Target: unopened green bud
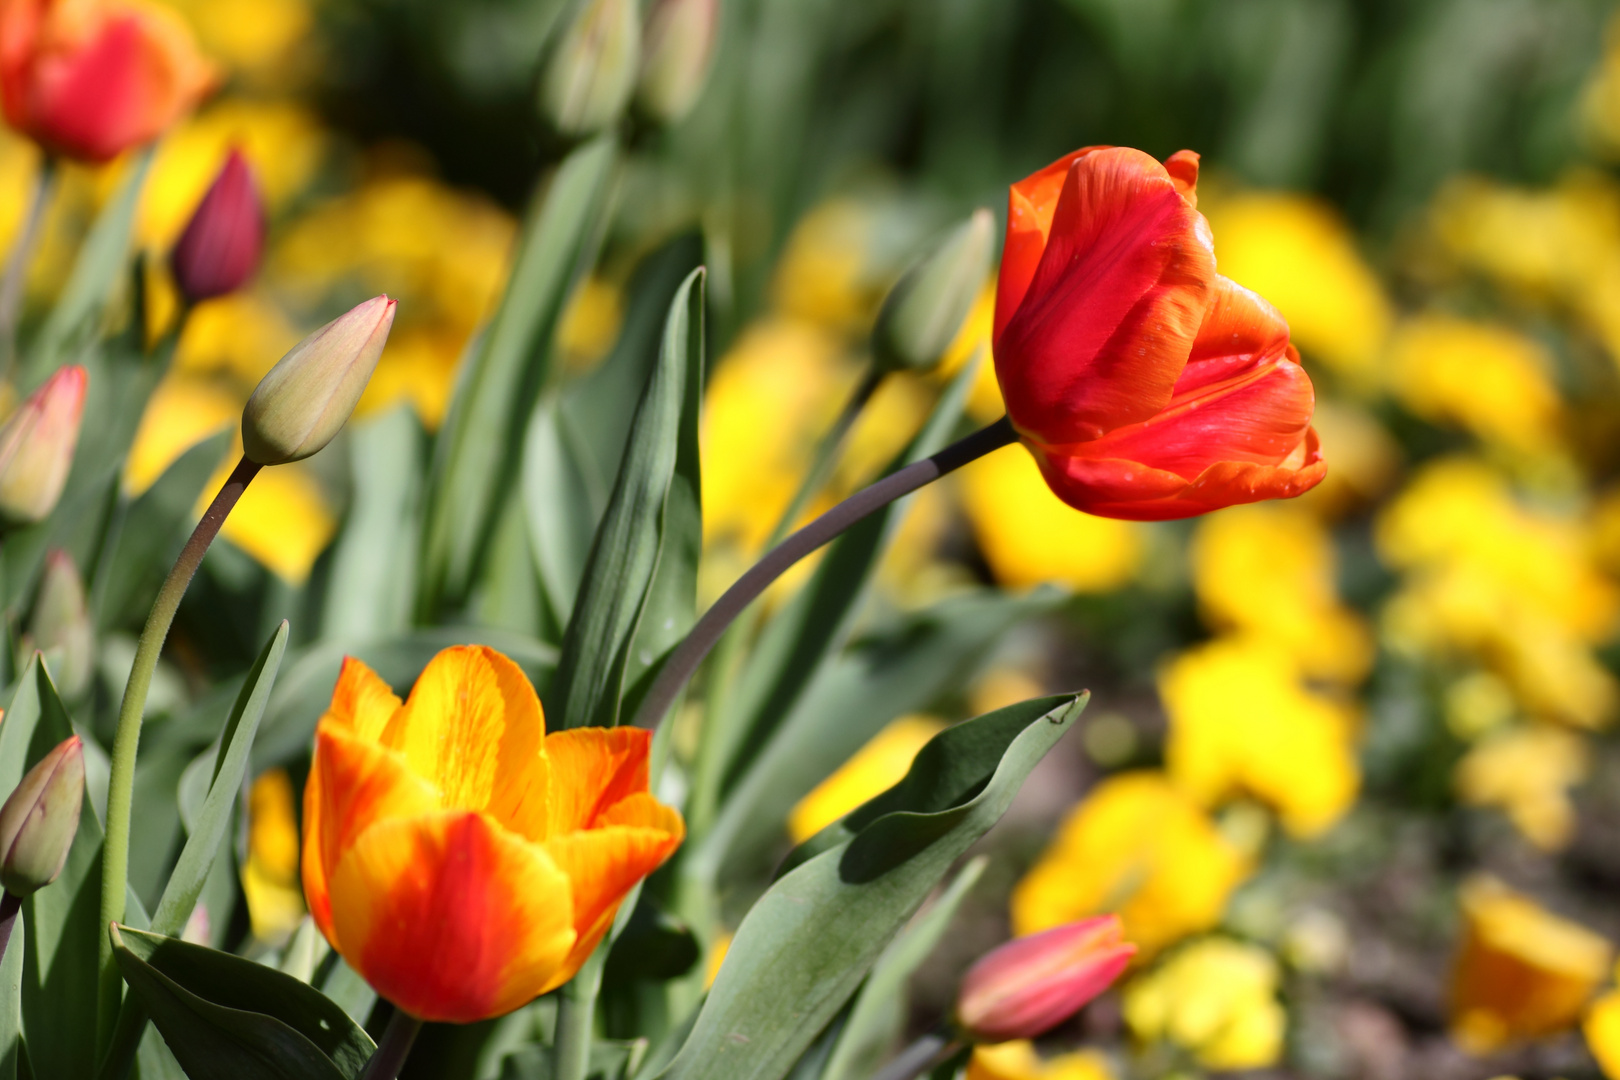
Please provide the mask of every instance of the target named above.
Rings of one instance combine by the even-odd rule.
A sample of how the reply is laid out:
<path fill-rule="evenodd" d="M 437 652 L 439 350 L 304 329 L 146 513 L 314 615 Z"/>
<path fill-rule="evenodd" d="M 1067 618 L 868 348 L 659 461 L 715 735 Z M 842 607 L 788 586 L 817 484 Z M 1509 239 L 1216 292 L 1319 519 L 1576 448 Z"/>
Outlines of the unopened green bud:
<path fill-rule="evenodd" d="M 325 446 L 346 423 L 377 365 L 391 327 L 397 302 L 384 295 L 368 300 L 309 335 L 282 358 L 259 383 L 243 412 L 242 431 L 245 457 L 260 465 L 276 465 L 309 457 Z"/>
<path fill-rule="evenodd" d="M 982 208 L 953 230 L 930 252 L 910 267 L 886 298 L 873 331 L 873 358 L 881 370 L 927 370 L 940 362 L 968 314 L 988 275 L 994 237 L 992 215 Z"/>
<path fill-rule="evenodd" d="M 88 686 L 94 668 L 94 633 L 83 582 L 71 556 L 60 550 L 53 550 L 47 555 L 39 594 L 30 626 L 30 635 L 36 648 L 54 657 L 52 673 L 63 696 L 71 700 L 78 697 Z"/>
<path fill-rule="evenodd" d="M 13 895 L 26 896 L 51 883 L 61 873 L 78 827 L 84 792 L 83 748 L 78 736 L 72 736 L 60 743 L 27 773 L 0 809 L 0 886 Z"/>
<path fill-rule="evenodd" d="M 545 114 L 560 131 L 572 135 L 584 135 L 605 129 L 620 116 L 634 90 L 640 61 L 640 20 L 637 0 L 581 0 L 542 73 L 539 102 Z"/>
<path fill-rule="evenodd" d="M 678 120 L 686 114 L 695 102 L 706 81 L 711 66 L 719 19 L 719 0 L 655 0 L 647 15 L 644 32 L 644 52 L 637 91 L 637 99 L 643 113 L 665 124 Z"/>

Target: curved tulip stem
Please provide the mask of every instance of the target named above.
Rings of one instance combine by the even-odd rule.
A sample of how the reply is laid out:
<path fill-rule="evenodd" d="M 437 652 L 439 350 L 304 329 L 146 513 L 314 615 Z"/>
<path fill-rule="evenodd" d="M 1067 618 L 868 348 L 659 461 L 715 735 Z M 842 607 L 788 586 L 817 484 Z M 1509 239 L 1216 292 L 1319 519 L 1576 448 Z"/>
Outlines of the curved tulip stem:
<path fill-rule="evenodd" d="M 796 563 L 877 510 L 984 455 L 1016 441 L 1017 435 L 1008 418 L 1004 418 L 962 439 L 930 457 L 897 470 L 849 497 L 785 539 L 735 582 L 702 616 L 665 662 L 631 722 L 645 728 L 655 728 L 718 639 L 747 606 Z"/>
<path fill-rule="evenodd" d="M 22 220 L 22 226 L 7 258 L 3 277 L 0 281 L 0 379 L 9 376 L 16 352 L 16 331 L 29 268 L 42 231 L 43 222 L 58 173 L 55 156 L 47 155 L 43 160 L 37 174 L 29 205 Z"/>
<path fill-rule="evenodd" d="M 113 956 L 111 940 L 105 928 L 124 919 L 134 773 L 144 709 L 155 667 L 182 598 L 223 522 L 261 466 L 243 457 L 207 508 L 158 593 L 140 637 L 120 708 L 111 756 L 107 802 L 100 918 L 100 975 L 97 1020 L 98 1048 L 104 1052 L 110 1040 L 119 1005 L 120 976 Z"/>
<path fill-rule="evenodd" d="M 900 1052 L 873 1080 L 912 1080 L 959 1051 L 962 1043 L 936 1030 L 921 1036 Z"/>
<path fill-rule="evenodd" d="M 560 988 L 554 1039 L 551 1080 L 585 1080 L 588 1070 L 591 1045 L 593 1040 L 595 1007 L 600 988 L 608 945 L 604 943 L 597 948 L 571 980 Z"/>
<path fill-rule="evenodd" d="M 397 1008 L 384 1031 L 376 1050 L 364 1068 L 359 1080 L 396 1080 L 420 1030 L 423 1022 Z"/>
<path fill-rule="evenodd" d="M 16 922 L 20 916 L 22 898 L 7 890 L 0 899 L 0 960 L 3 960 Z"/>
<path fill-rule="evenodd" d="M 783 512 L 764 546 L 771 549 L 782 541 L 814 496 L 828 481 L 847 437 L 855 422 L 880 385 L 886 373 L 874 366 L 865 373 L 832 426 L 826 431 L 817 446 L 815 458 L 789 504 Z"/>

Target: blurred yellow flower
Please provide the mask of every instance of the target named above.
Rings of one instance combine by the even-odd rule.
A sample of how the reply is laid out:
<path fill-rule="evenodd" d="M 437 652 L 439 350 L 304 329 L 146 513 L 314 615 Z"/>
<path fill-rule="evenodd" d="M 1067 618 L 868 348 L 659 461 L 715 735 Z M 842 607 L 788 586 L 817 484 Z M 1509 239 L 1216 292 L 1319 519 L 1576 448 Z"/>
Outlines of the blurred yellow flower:
<path fill-rule="evenodd" d="M 286 770 L 278 768 L 267 771 L 254 780 L 249 790 L 247 857 L 240 874 L 254 936 L 261 941 L 278 942 L 290 935 L 306 913 L 299 867 L 299 836 L 293 788 Z"/>
<path fill-rule="evenodd" d="M 1249 637 L 1225 637 L 1185 652 L 1167 664 L 1159 676 L 1159 689 L 1170 722 L 1164 754 L 1170 778 L 1204 805 L 1213 805 L 1232 795 L 1248 793 L 1274 807 L 1288 831 L 1298 836 L 1315 836 L 1335 824 L 1353 804 L 1361 781 L 1354 743 L 1354 716 L 1344 703 L 1307 691 L 1294 662 L 1274 645 Z"/>
<path fill-rule="evenodd" d="M 1482 439 L 1522 452 L 1545 452 L 1557 445 L 1562 409 L 1561 399 L 1550 378 L 1552 360 L 1537 342 L 1502 326 L 1431 314 L 1409 319 L 1398 327 L 1390 347 L 1391 381 L 1401 401 L 1417 415 L 1434 422 L 1459 424 Z"/>
<path fill-rule="evenodd" d="M 1576 1026 L 1589 999 L 1606 976 L 1612 951 L 1608 941 L 1584 927 L 1556 915 L 1491 878 L 1476 878 L 1465 885 L 1460 896 L 1466 928 L 1452 977 L 1450 1012 L 1453 1037 L 1464 1050 L 1477 1055 L 1488 1054 L 1512 1042 L 1555 1034 Z"/>
<path fill-rule="evenodd" d="M 1229 508 L 1201 519 L 1193 538 L 1191 553 L 1194 586 L 1205 620 L 1218 630 L 1233 630 L 1273 644 L 1293 658 L 1307 675 L 1356 683 L 1368 673 L 1374 655 L 1371 633 L 1359 615 L 1340 604 L 1336 594 L 1336 559 L 1331 535 L 1311 514 L 1293 504 L 1270 503 Z"/>
<path fill-rule="evenodd" d="M 31 200 L 42 155 L 35 143 L 5 127 L 0 125 L 0 246 L 9 251 Z"/>
<path fill-rule="evenodd" d="M 1362 258 L 1353 235 L 1335 208 L 1316 198 L 1278 192 L 1254 192 L 1220 200 L 1207 200 L 1203 208 L 1211 221 L 1220 272 L 1271 301 L 1289 323 L 1292 338 L 1309 359 L 1318 358 L 1357 385 L 1375 382 L 1380 352 L 1391 320 L 1390 305 L 1375 274 Z"/>
<path fill-rule="evenodd" d="M 1139 944 L 1145 957 L 1187 935 L 1211 928 L 1220 921 L 1231 892 L 1252 871 L 1248 858 L 1220 833 L 1204 811 L 1159 772 L 1141 771 L 1118 774 L 1099 783 L 1066 817 L 1045 853 L 1014 889 L 1011 899 L 1011 924 L 1016 935 L 1030 934 L 1095 914 L 1117 911 L 1124 923 L 1126 939 Z"/>
<path fill-rule="evenodd" d="M 237 71 L 259 76 L 276 74 L 299 44 L 308 38 L 314 20 L 308 0 L 167 0 L 185 13 L 206 53 L 222 61 Z"/>
<path fill-rule="evenodd" d="M 236 505 L 220 533 L 269 570 L 295 586 L 304 584 L 315 562 L 335 534 L 338 522 L 313 474 L 302 461 L 262 470 Z M 227 469 L 222 469 L 205 490 L 204 501 L 197 506 L 198 516 L 226 478 Z M 241 452 L 239 443 L 233 450 L 229 466 Z"/>
<path fill-rule="evenodd" d="M 1388 431 L 1368 411 L 1344 402 L 1318 398 L 1312 424 L 1320 439 L 1324 457 L 1333 464 L 1322 482 L 1294 503 L 1330 520 L 1383 496 L 1403 464 L 1400 448 Z"/>
<path fill-rule="evenodd" d="M 1584 126 L 1589 137 L 1599 148 L 1611 155 L 1620 153 L 1620 20 L 1611 19 L 1607 30 L 1603 57 L 1585 89 L 1581 103 Z"/>
<path fill-rule="evenodd" d="M 583 280 L 570 298 L 564 310 L 557 329 L 555 344 L 566 367 L 573 371 L 585 370 L 606 355 L 617 339 L 624 315 L 624 293 L 619 285 L 592 274 Z"/>
<path fill-rule="evenodd" d="M 1080 591 L 1109 591 L 1130 582 L 1142 559 L 1144 526 L 1134 523 L 1090 516 L 1070 508 L 1051 493 L 1032 458 L 1021 446 L 1010 446 L 987 455 L 961 470 L 959 484 L 963 505 L 983 554 L 999 582 L 1014 589 L 1050 581 Z"/>
<path fill-rule="evenodd" d="M 1167 1040 L 1192 1052 L 1201 1064 L 1212 1069 L 1248 1069 L 1269 1067 L 1280 1058 L 1286 1026 L 1286 1014 L 1276 996 L 1280 974 L 1276 959 L 1264 948 L 1214 936 L 1190 944 L 1177 951 L 1155 970 L 1139 976 L 1124 987 L 1124 1015 L 1127 1024 L 1139 1040 Z"/>
<path fill-rule="evenodd" d="M 990 423 L 1000 418 L 1006 411 L 995 374 L 991 345 L 996 287 L 996 280 L 993 276 L 977 297 L 966 319 L 935 372 L 936 377 L 943 381 L 952 378 L 977 355 L 981 359 L 966 401 L 966 410 L 971 417 L 981 423 Z"/>
<path fill-rule="evenodd" d="M 898 372 L 885 377 L 850 430 L 834 470 L 830 485 L 832 496 L 840 497 L 872 481 L 913 438 L 926 419 L 933 403 L 933 395 L 923 379 L 909 372 Z"/>
<path fill-rule="evenodd" d="M 901 780 L 907 773 L 918 751 L 947 725 L 928 716 L 906 716 L 893 721 L 869 741 L 852 757 L 806 795 L 793 807 L 788 819 L 789 832 L 794 843 L 801 843 Z"/>
<path fill-rule="evenodd" d="M 705 962 L 705 973 L 704 986 L 706 990 L 712 986 L 719 973 L 733 938 L 731 933 L 722 931 L 716 935 L 710 946 Z"/>
<path fill-rule="evenodd" d="M 1590 770 L 1590 752 L 1584 737 L 1564 729 L 1538 725 L 1511 729 L 1489 737 L 1472 747 L 1456 767 L 1455 782 L 1460 800 L 1470 805 L 1501 808 L 1524 836 L 1543 850 L 1554 851 L 1565 847 L 1574 836 L 1575 812 L 1568 790 L 1584 781 Z"/>
<path fill-rule="evenodd" d="M 1609 990 L 1594 1001 L 1583 1022 L 1583 1032 L 1587 1045 L 1608 1080 L 1620 1080 L 1620 990 Z"/>
<path fill-rule="evenodd" d="M 148 401 L 124 467 L 123 488 L 128 497 L 140 496 L 177 459 L 188 449 L 227 426 L 238 423 L 245 397 L 239 397 L 211 382 L 175 373 L 162 380 Z"/>
<path fill-rule="evenodd" d="M 192 310 L 179 336 L 173 366 L 179 372 L 227 374 L 247 393 L 303 335 L 288 320 L 279 307 L 257 291 L 245 291 L 202 302 Z"/>
<path fill-rule="evenodd" d="M 855 199 L 836 198 L 816 206 L 796 224 L 776 268 L 773 284 L 773 301 L 780 313 L 847 334 L 865 330 L 874 316 L 888 282 L 875 279 L 869 255 L 877 223 L 874 209 Z"/>
<path fill-rule="evenodd" d="M 1037 1053 L 1032 1042 L 1020 1040 L 993 1045 L 981 1045 L 974 1048 L 966 1073 L 966 1080 L 1112 1080 L 1114 1074 L 1104 1056 L 1097 1051 L 1084 1049 L 1043 1059 Z"/>

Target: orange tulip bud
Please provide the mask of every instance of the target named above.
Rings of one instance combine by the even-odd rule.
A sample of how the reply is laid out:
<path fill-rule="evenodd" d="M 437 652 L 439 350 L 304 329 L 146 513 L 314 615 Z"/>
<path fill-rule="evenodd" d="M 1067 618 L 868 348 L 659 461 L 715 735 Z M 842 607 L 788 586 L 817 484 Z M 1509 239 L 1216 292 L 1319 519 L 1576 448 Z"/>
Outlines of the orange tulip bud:
<path fill-rule="evenodd" d="M 469 646 L 444 649 L 429 663 L 404 704 L 364 663 L 347 658 L 317 735 L 304 797 L 302 873 L 310 913 L 335 950 L 380 993 L 410 1015 L 423 1020 L 471 1022 L 504 1014 L 571 979 L 606 934 L 626 893 L 670 856 L 685 834 L 681 817 L 648 794 L 650 732 L 636 728 L 579 728 L 546 735 L 540 703 L 520 668 L 493 649 Z"/>
<path fill-rule="evenodd" d="M 216 81 L 214 67 L 199 54 L 192 33 L 178 14 L 164 7 L 127 0 L 0 0 L 0 99 L 8 122 L 51 152 L 90 162 L 105 162 L 125 150 L 150 141 L 191 110 Z"/>
<path fill-rule="evenodd" d="M 0 427 L 0 514 L 17 521 L 37 522 L 48 516 L 57 504 L 71 467 L 79 433 L 88 377 L 84 367 L 74 365 L 61 368 L 39 388 Z"/>
<path fill-rule="evenodd" d="M 78 827 L 84 792 L 84 771 L 82 743 L 76 734 L 57 745 L 25 775 L 22 781 L 0 808 L 0 884 L 14 896 L 26 896 L 51 883 L 62 871 Z"/>
<path fill-rule="evenodd" d="M 1033 1038 L 1062 1023 L 1112 984 L 1136 953 L 1138 947 L 1122 940 L 1122 924 L 1116 915 L 1106 915 L 1085 919 L 1012 941 L 983 956 L 968 972 L 961 983 L 956 1012 L 957 1023 L 968 1038 L 981 1043 Z"/>
<path fill-rule="evenodd" d="M 250 278 L 259 265 L 265 239 L 266 219 L 264 204 L 253 171 L 239 150 L 233 148 L 175 245 L 170 258 L 176 285 L 186 298 L 194 302 L 233 293 Z"/>

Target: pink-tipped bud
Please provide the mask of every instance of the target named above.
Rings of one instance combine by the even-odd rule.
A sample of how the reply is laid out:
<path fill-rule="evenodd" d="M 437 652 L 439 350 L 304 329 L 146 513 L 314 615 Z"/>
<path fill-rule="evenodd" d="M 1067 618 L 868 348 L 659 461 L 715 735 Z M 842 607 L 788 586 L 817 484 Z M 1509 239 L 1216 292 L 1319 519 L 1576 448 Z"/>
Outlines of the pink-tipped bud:
<path fill-rule="evenodd" d="M 0 884 L 12 895 L 26 896 L 51 883 L 62 871 L 78 827 L 84 792 L 84 769 L 82 744 L 76 734 L 60 743 L 27 773 L 0 809 Z"/>
<path fill-rule="evenodd" d="M 636 97 L 646 113 L 659 122 L 674 122 L 685 116 L 697 99 L 707 79 L 712 62 L 720 15 L 719 0 L 655 0 L 646 16 L 643 37 L 644 47 Z"/>
<path fill-rule="evenodd" d="M 238 149 L 232 148 L 216 178 L 204 196 L 171 253 L 171 265 L 176 284 L 186 299 L 195 302 L 228 294 L 242 287 L 259 266 L 265 240 L 266 214 L 259 187 L 249 164 Z"/>
<path fill-rule="evenodd" d="M 0 426 L 0 514 L 14 521 L 37 522 L 48 516 L 57 504 L 72 464 L 79 434 L 88 377 L 84 367 L 74 365 L 60 368 Z"/>
<path fill-rule="evenodd" d="M 1122 924 L 1116 915 L 1105 915 L 1082 920 L 1012 941 L 983 956 L 967 973 L 960 987 L 956 1011 L 957 1024 L 967 1038 L 977 1042 L 992 1043 L 1035 1038 L 1066 1020 L 1110 986 L 1126 967 L 1138 947 L 1123 940 Z"/>

